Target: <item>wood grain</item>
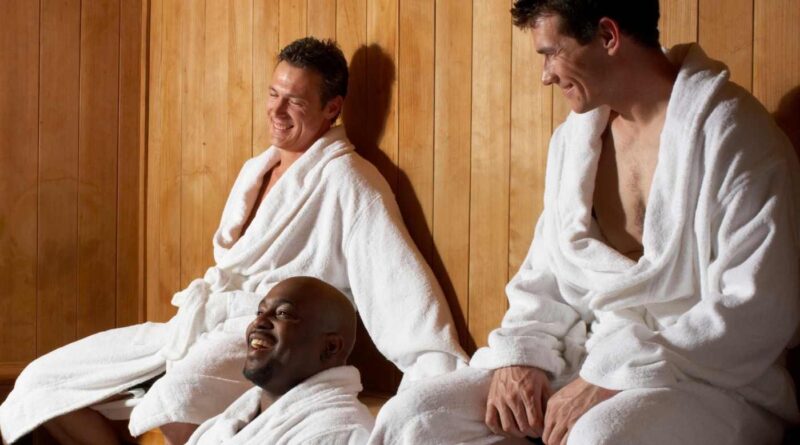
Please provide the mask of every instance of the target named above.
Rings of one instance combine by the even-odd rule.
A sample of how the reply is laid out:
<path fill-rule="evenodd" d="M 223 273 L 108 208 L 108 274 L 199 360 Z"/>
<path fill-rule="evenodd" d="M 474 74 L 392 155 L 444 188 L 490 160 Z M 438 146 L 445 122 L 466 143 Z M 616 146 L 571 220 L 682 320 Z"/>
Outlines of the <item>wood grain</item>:
<path fill-rule="evenodd" d="M 434 47 L 431 43 L 434 37 L 434 4 L 426 0 L 412 0 L 401 3 L 399 13 L 398 106 L 398 168 L 400 172 L 397 194 L 398 203 L 410 233 L 424 257 L 430 262 L 432 245 L 431 229 L 433 209 L 433 180 L 434 151 L 433 142 L 434 114 Z"/>
<path fill-rule="evenodd" d="M 322 39 L 335 39 L 336 35 L 336 25 L 337 17 L 336 13 L 337 7 L 337 0 L 307 0 L 307 35 Z"/>
<path fill-rule="evenodd" d="M 119 95 L 119 4 L 118 0 L 103 0 L 94 2 L 82 2 L 81 13 L 80 107 L 79 130 L 78 233 L 78 285 L 77 336 L 83 337 L 102 330 L 114 328 L 116 319 L 116 275 L 117 167 Z"/>
<path fill-rule="evenodd" d="M 144 307 L 144 204 L 145 139 L 146 93 L 145 89 L 147 5 L 141 0 L 120 0 L 120 47 L 118 173 L 117 183 L 118 187 L 117 232 L 116 326 L 123 326 L 145 321 Z"/>
<path fill-rule="evenodd" d="M 78 209 L 78 135 L 80 107 L 79 102 L 79 74 L 81 1 L 77 0 L 64 2 L 46 2 L 42 4 L 40 37 L 39 126 L 39 169 L 38 214 L 40 218 L 38 229 L 38 263 L 37 282 L 38 294 L 36 324 L 37 354 L 41 355 L 76 339 L 78 243 L 77 215 Z"/>
<path fill-rule="evenodd" d="M 540 80 L 539 75 L 543 68 L 543 57 L 535 53 L 532 36 L 527 32 L 522 31 L 515 27 L 512 34 L 512 61 L 510 182 L 509 251 L 509 278 L 515 274 L 521 265 L 530 246 L 535 225 L 543 208 L 544 181 L 549 140 L 552 132 L 550 115 L 553 107 L 553 88 L 544 86 Z"/>
<path fill-rule="evenodd" d="M 669 48 L 677 44 L 697 41 L 698 37 L 698 0 L 660 0 L 660 19 L 659 23 L 660 35 L 660 41 L 662 46 Z"/>
<path fill-rule="evenodd" d="M 753 49 L 753 0 L 699 0 L 699 36 L 698 41 L 704 50 L 710 57 L 722 61 L 729 67 L 732 80 L 750 91 L 752 87 Z"/>
<path fill-rule="evenodd" d="M 505 0 L 473 1 L 473 61 L 481 61 L 472 65 L 472 124 L 470 233 L 469 300 L 469 328 L 478 346 L 484 345 L 489 332 L 498 325 L 506 309 L 504 287 L 507 281 L 508 263 L 510 130 L 511 72 L 511 23 Z"/>
<path fill-rule="evenodd" d="M 307 0 L 279 0 L 280 15 L 279 36 L 280 47 L 282 48 L 297 39 L 305 36 L 307 32 Z"/>
<path fill-rule="evenodd" d="M 467 320 L 469 312 L 470 175 L 472 87 L 472 3 L 459 0 L 445 0 L 436 2 L 435 40 L 434 143 L 433 237 L 434 249 L 432 267 L 445 293 L 456 323 L 461 343 L 469 353 L 473 352 L 475 343 L 469 331 Z"/>
<path fill-rule="evenodd" d="M 280 16 L 277 2 L 262 2 L 258 1 L 253 4 L 253 81 L 252 117 L 253 123 L 252 155 L 257 155 L 270 146 L 270 134 L 268 117 L 266 111 L 266 105 L 271 78 L 277 56 L 279 52 L 279 30 Z"/>

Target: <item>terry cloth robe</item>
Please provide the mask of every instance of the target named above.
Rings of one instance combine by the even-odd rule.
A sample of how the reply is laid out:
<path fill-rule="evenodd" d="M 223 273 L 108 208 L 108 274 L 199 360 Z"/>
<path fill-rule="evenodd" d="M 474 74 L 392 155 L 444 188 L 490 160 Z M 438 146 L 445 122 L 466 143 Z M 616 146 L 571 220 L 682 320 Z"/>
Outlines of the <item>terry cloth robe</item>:
<path fill-rule="evenodd" d="M 579 375 L 589 383 L 623 392 L 594 408 L 581 418 L 570 435 L 570 444 L 773 443 L 780 440 L 781 420 L 798 421 L 792 381 L 780 362 L 800 319 L 798 283 L 798 166 L 789 143 L 763 107 L 743 89 L 729 82 L 723 65 L 709 59 L 696 44 L 674 47 L 667 56 L 681 68 L 670 97 L 644 223 L 643 256 L 634 262 L 607 245 L 591 213 L 595 176 L 610 111 L 604 107 L 582 114 L 572 114 L 554 133 L 549 148 L 543 208 L 527 258 L 506 289 L 510 305 L 500 327 L 490 334 L 487 346 L 476 351 L 467 370 L 439 378 L 437 393 L 446 392 L 448 378 L 474 379 L 473 387 L 484 388 L 474 403 L 485 403 L 490 370 L 512 365 L 535 366 L 548 372 L 556 390 Z M 412 401 L 417 394 L 402 394 L 398 402 L 390 401 L 378 416 L 374 436 L 402 437 L 404 425 L 421 421 L 412 412 L 426 412 L 425 402 Z M 448 431 L 472 431 L 465 412 L 453 407 L 430 424 L 448 424 Z M 375 443 L 426 443 L 427 434 L 420 426 L 410 439 Z M 443 441 L 450 443 L 486 443 L 453 434 Z M 482 423 L 483 409 L 470 420 Z M 464 384 L 451 390 L 464 392 Z"/>
<path fill-rule="evenodd" d="M 373 426 L 374 420 L 367 407 L 358 400 L 357 395 L 362 389 L 359 371 L 351 366 L 342 366 L 323 371 L 302 382 L 282 396 L 261 413 L 262 388 L 255 387 L 245 393 L 221 414 L 203 423 L 188 440 L 187 445 L 211 445 L 226 444 L 252 445 L 261 444 L 284 445 L 361 445 L 366 444 Z"/>
<path fill-rule="evenodd" d="M 201 423 L 217 414 L 252 386 L 241 374 L 246 352 L 244 330 L 255 315 L 257 304 L 275 283 L 296 275 L 312 275 L 339 288 L 352 299 L 369 334 L 380 351 L 405 373 L 403 382 L 448 372 L 466 364 L 466 358 L 457 341 L 450 313 L 437 282 L 406 231 L 389 185 L 372 165 L 356 154 L 342 127 L 335 127 L 318 140 L 288 169 L 263 201 L 246 233 L 240 237 L 241 230 L 255 203 L 263 176 L 279 161 L 279 151 L 273 147 L 245 163 L 232 189 L 213 240 L 216 265 L 172 298 L 179 310 L 167 324 L 149 323 L 98 333 L 38 358 L 23 371 L 6 401 L 0 407 L 0 431 L 10 443 L 47 420 L 82 407 L 93 405 L 135 384 L 167 371 L 149 390 L 132 412 L 129 428 L 133 436 L 169 422 Z"/>

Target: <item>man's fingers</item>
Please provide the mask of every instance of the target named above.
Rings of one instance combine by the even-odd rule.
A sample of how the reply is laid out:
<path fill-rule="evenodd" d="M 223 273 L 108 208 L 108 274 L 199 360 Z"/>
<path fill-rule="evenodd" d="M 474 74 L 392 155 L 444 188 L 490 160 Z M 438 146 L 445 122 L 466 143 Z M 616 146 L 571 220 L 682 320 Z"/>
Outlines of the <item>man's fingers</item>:
<path fill-rule="evenodd" d="M 522 433 L 517 425 L 516 420 L 512 411 L 510 407 L 506 403 L 502 403 L 498 408 L 499 415 L 502 428 L 505 432 L 515 437 L 523 437 L 526 436 Z"/>
<path fill-rule="evenodd" d="M 485 417 L 485 422 L 487 426 L 492 432 L 496 434 L 500 434 L 502 430 L 500 423 L 499 415 L 496 407 L 492 404 L 487 404 L 486 416 Z"/>
<path fill-rule="evenodd" d="M 552 432 L 554 425 L 555 409 L 548 409 L 544 414 L 544 427 L 541 438 L 546 445 L 550 442 L 548 440 Z"/>
<path fill-rule="evenodd" d="M 541 394 L 534 393 L 533 397 L 524 399 L 525 412 L 528 428 L 523 431 L 525 432 L 533 437 L 540 437 L 543 429 L 543 414 L 541 408 Z"/>

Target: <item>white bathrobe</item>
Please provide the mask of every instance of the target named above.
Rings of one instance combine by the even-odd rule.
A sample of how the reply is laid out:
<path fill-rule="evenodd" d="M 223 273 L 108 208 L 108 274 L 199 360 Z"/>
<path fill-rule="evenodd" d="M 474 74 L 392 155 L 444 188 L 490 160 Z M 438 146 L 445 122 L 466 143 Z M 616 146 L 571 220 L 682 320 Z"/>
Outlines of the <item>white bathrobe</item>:
<path fill-rule="evenodd" d="M 264 200 L 243 237 L 238 236 L 256 201 L 262 178 L 279 160 L 278 150 L 273 147 L 244 164 L 225 206 L 220 226 L 213 238 L 216 265 L 172 298 L 179 311 L 167 324 L 149 323 L 103 332 L 65 346 L 32 362 L 16 381 L 15 388 L 0 408 L 0 429 L 5 440 L 11 442 L 52 417 L 99 402 L 136 383 L 147 380 L 167 369 L 166 375 L 158 380 L 131 413 L 130 430 L 135 436 L 167 422 L 200 423 L 217 414 L 252 386 L 241 374 L 245 353 L 244 330 L 255 314 L 258 302 L 276 282 L 297 275 L 315 276 L 339 288 L 352 298 L 368 331 L 379 350 L 405 373 L 404 382 L 451 371 L 465 364 L 465 356 L 457 341 L 452 319 L 439 286 L 408 234 L 389 186 L 374 167 L 355 153 L 342 127 L 335 127 L 310 147 L 308 151 L 287 170 Z"/>
<path fill-rule="evenodd" d="M 245 393 L 221 414 L 203 423 L 190 438 L 186 445 L 208 445 L 229 444 L 254 445 L 261 444 L 284 445 L 365 445 L 375 422 L 367 407 L 358 400 L 357 395 L 362 389 L 359 371 L 349 365 L 324 370 L 301 383 L 282 396 L 261 413 L 262 388 L 255 387 Z"/>
<path fill-rule="evenodd" d="M 537 366 L 551 374 L 556 390 L 579 375 L 592 384 L 624 392 L 595 408 L 577 423 L 569 443 L 679 443 L 684 434 L 691 443 L 771 443 L 780 438 L 780 420 L 799 420 L 792 382 L 780 361 L 800 318 L 798 282 L 798 167 L 790 145 L 763 107 L 743 89 L 729 82 L 724 66 L 707 58 L 697 44 L 674 47 L 667 56 L 681 69 L 671 94 L 644 222 L 643 255 L 636 263 L 606 245 L 591 212 L 596 170 L 610 111 L 603 107 L 581 115 L 573 114 L 554 132 L 549 149 L 544 206 L 527 259 L 506 288 L 510 306 L 499 328 L 490 333 L 488 346 L 477 350 L 469 365 L 487 370 L 513 365 Z M 390 419 L 403 418 L 412 423 L 418 420 L 402 413 L 413 394 L 396 403 L 395 412 L 380 413 L 375 435 L 402 437 Z M 461 380 L 491 378 L 463 370 Z M 445 441 L 475 443 L 453 435 Z M 426 443 L 421 434 L 406 442 Z M 414 406 L 410 411 L 425 412 L 427 407 Z M 486 392 L 474 402 L 485 403 Z"/>

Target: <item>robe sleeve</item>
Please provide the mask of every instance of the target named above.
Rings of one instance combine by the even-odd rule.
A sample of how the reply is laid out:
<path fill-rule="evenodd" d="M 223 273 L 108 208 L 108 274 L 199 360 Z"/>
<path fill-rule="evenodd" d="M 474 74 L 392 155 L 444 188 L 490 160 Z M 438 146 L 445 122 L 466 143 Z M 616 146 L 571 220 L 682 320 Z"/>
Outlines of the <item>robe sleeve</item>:
<path fill-rule="evenodd" d="M 344 244 L 348 278 L 353 296 L 363 322 L 378 350 L 404 373 L 401 389 L 407 382 L 452 371 L 466 365 L 466 355 L 459 345 L 452 317 L 441 289 L 433 274 L 411 239 L 403 223 L 399 209 L 393 197 L 381 193 L 361 209 Z"/>
<path fill-rule="evenodd" d="M 480 348 L 474 355 L 470 365 L 485 369 L 495 369 L 513 365 L 538 367 L 554 376 L 562 375 L 568 365 L 564 358 L 572 352 L 580 354 L 585 333 L 585 326 L 578 312 L 563 300 L 556 278 L 547 266 L 548 258 L 543 238 L 544 226 L 547 217 L 543 214 L 536 226 L 533 242 L 520 269 L 506 287 L 509 306 L 500 327 L 490 333 L 487 347 Z"/>
<path fill-rule="evenodd" d="M 642 323 L 627 323 L 591 345 L 580 374 L 587 381 L 606 388 L 620 390 L 643 387 L 667 386 L 687 378 L 703 381 L 719 387 L 737 388 L 755 381 L 773 365 L 786 347 L 798 323 L 798 258 L 789 172 L 785 162 L 776 161 L 768 168 L 744 178 L 723 195 L 707 227 L 710 240 L 709 264 L 699 301 L 672 324 L 660 330 L 652 330 Z"/>

